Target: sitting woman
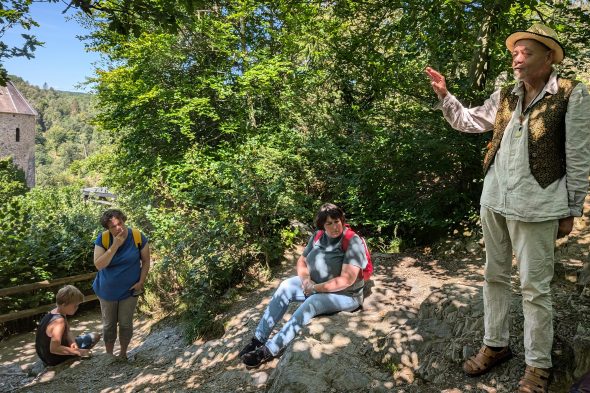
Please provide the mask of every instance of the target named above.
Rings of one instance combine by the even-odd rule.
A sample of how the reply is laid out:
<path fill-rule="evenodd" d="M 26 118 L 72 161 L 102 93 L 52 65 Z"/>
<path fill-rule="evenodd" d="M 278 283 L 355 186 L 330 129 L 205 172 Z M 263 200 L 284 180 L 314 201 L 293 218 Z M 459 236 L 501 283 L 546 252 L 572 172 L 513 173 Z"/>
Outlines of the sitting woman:
<path fill-rule="evenodd" d="M 364 283 L 361 272 L 367 263 L 363 242 L 358 235 L 352 237 L 346 251 L 342 250 L 343 233 L 346 229 L 344 212 L 334 204 L 323 204 L 316 217 L 316 227 L 324 230 L 322 236 L 317 240 L 312 236 L 297 262 L 297 275 L 283 281 L 274 294 L 260 321 L 251 342 L 238 353 L 246 367 L 256 367 L 278 355 L 294 338 L 297 333 L 316 315 L 345 311 L 353 311 L 362 305 Z M 302 302 L 289 321 L 285 323 L 281 330 L 270 339 L 268 339 L 277 321 L 281 320 L 290 302 Z"/>

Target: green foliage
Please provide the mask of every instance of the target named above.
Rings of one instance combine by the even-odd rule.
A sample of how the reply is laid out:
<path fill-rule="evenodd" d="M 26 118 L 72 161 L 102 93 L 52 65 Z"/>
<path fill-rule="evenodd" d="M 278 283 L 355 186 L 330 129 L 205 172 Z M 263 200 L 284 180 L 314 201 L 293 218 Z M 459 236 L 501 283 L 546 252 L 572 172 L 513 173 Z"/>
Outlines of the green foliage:
<path fill-rule="evenodd" d="M 0 158 L 0 204 L 5 205 L 14 196 L 25 194 L 28 189 L 26 185 L 25 175 L 23 171 L 14 165 L 11 157 L 7 157 L 3 158 Z"/>
<path fill-rule="evenodd" d="M 219 315 L 231 300 L 227 290 L 239 282 L 252 265 L 266 272 L 300 236 L 296 221 L 308 223 L 320 202 L 333 201 L 344 207 L 349 220 L 376 248 L 392 251 L 409 244 L 432 242 L 458 224 L 475 218 L 482 179 L 480 163 L 486 137 L 456 133 L 432 107 L 436 99 L 422 70 L 429 64 L 446 74 L 449 88 L 467 103 L 478 104 L 493 91 L 496 78 L 510 70 L 504 39 L 512 31 L 542 20 L 559 31 L 569 57 L 559 71 L 589 79 L 588 47 L 590 20 L 587 2 L 551 1 L 365 1 L 342 0 L 331 2 L 254 1 L 76 0 L 71 4 L 95 18 L 90 47 L 112 62 L 107 69 L 97 71 L 98 131 L 88 124 L 94 120 L 93 98 L 17 85 L 40 113 L 38 133 L 38 183 L 52 185 L 74 184 L 107 185 L 119 194 L 122 207 L 148 233 L 157 260 L 148 286 L 164 308 L 183 310 L 191 337 L 219 333 L 224 327 Z M 8 240 L 0 248 L 0 271 L 8 277 L 27 282 L 88 266 L 97 213 L 94 208 L 80 203 L 74 189 L 58 191 L 44 189 L 14 198 L 0 209 L 0 234 Z M 27 20 L 28 1 L 19 1 L 23 11 L 13 21 Z M 6 195 L 22 193 L 15 188 Z"/>
<path fill-rule="evenodd" d="M 121 198 L 121 203 L 152 235 L 152 244 L 162 262 L 155 265 L 150 287 L 160 293 L 163 306 L 185 310 L 192 336 L 219 330 L 226 290 L 240 281 L 249 265 L 267 267 L 279 259 L 287 247 L 294 244 L 298 231 L 292 221 L 309 222 L 320 202 L 332 201 L 344 206 L 348 219 L 380 249 L 393 250 L 408 244 L 430 242 L 476 214 L 481 184 L 481 159 L 486 137 L 460 134 L 450 129 L 440 114 L 431 109 L 436 99 L 422 70 L 429 64 L 446 74 L 449 87 L 468 103 L 479 103 L 494 90 L 493 81 L 510 67 L 504 40 L 508 33 L 541 18 L 561 32 L 574 59 L 583 59 L 583 42 L 589 23 L 581 7 L 564 1 L 474 2 L 400 1 L 361 2 L 345 0 L 329 3 L 281 1 L 186 2 L 110 0 L 108 9 L 101 1 L 88 5 L 97 18 L 90 46 L 111 60 L 113 67 L 99 72 L 97 92 L 101 110 L 96 121 L 111 134 L 113 149 L 86 166 L 101 166 Z M 123 19 L 117 5 L 128 7 L 130 19 Z M 140 9 L 147 13 L 143 18 L 134 17 Z M 565 73 L 574 65 L 566 64 Z"/>
<path fill-rule="evenodd" d="M 295 175 L 305 173 L 301 160 L 285 140 L 261 142 L 257 136 L 236 149 L 216 150 L 214 155 L 202 150 L 191 151 L 182 165 L 169 166 L 160 174 L 158 200 L 152 197 L 152 204 L 142 213 L 138 201 L 128 194 L 121 199 L 125 209 L 145 218 L 145 225 L 151 229 L 153 245 L 161 259 L 154 267 L 154 276 L 163 278 L 149 283 L 150 288 L 158 288 L 166 306 L 183 309 L 189 317 L 191 334 L 199 336 L 211 334 L 219 329 L 219 322 L 214 317 L 224 306 L 224 292 L 240 281 L 246 269 L 254 262 L 266 267 L 280 259 L 288 241 L 292 244 L 292 239 L 283 237 L 291 217 L 305 216 L 309 202 L 303 195 L 301 178 Z"/>
<path fill-rule="evenodd" d="M 12 198 L 10 202 L 0 206 L 0 270 L 0 287 L 4 288 L 95 271 L 92 259 L 93 248 L 92 244 L 99 230 L 98 218 L 100 213 L 100 208 L 93 204 L 84 203 L 78 188 L 35 188 L 25 195 Z M 32 307 L 52 301 L 52 293 L 41 292 L 10 298 L 3 298 L 0 304 L 1 313 Z"/>
<path fill-rule="evenodd" d="M 154 268 L 153 275 L 160 280 L 152 280 L 148 283 L 151 290 L 155 285 L 161 290 L 162 300 L 169 309 L 179 307 L 188 319 L 187 326 L 193 326 L 191 333 L 195 336 L 209 336 L 216 330 L 215 313 L 223 306 L 221 298 L 225 289 L 237 283 L 252 251 L 244 241 L 242 223 L 229 217 L 219 216 L 220 212 L 168 211 L 161 209 L 153 210 L 149 215 L 150 221 L 156 230 L 153 234 L 154 245 L 162 254 L 162 259 Z"/>

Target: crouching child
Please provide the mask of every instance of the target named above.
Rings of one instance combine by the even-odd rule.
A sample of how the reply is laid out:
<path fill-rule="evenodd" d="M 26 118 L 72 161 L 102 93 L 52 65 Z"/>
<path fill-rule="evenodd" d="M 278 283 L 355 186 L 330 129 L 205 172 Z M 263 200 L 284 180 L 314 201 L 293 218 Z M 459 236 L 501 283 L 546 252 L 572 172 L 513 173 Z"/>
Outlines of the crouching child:
<path fill-rule="evenodd" d="M 79 304 L 83 302 L 84 298 L 83 294 L 74 285 L 67 285 L 60 289 L 56 295 L 56 308 L 52 310 L 42 318 L 37 329 L 35 346 L 37 354 L 46 366 L 54 366 L 74 357 L 86 357 L 90 356 L 90 350 L 100 339 L 100 334 L 96 333 L 89 333 L 74 338 L 70 331 L 67 317 L 75 314 L 78 308 Z"/>

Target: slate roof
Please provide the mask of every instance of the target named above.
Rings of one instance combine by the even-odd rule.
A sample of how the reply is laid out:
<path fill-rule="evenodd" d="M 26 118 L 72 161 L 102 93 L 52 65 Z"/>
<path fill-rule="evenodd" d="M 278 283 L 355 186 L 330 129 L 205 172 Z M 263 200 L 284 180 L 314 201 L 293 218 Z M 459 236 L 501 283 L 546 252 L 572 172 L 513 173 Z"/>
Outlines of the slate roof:
<path fill-rule="evenodd" d="M 24 114 L 29 115 L 37 116 L 37 113 L 31 106 L 14 85 L 9 81 L 8 81 L 6 86 L 0 86 L 0 113 Z"/>

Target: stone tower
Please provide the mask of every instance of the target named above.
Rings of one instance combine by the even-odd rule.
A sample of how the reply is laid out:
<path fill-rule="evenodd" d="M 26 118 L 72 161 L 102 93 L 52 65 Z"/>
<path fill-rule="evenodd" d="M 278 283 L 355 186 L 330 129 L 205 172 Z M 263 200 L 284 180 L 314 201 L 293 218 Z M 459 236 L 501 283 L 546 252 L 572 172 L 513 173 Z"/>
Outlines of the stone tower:
<path fill-rule="evenodd" d="M 0 86 L 0 157 L 12 156 L 14 163 L 25 172 L 26 182 L 29 187 L 35 186 L 35 125 L 37 113 L 12 83 L 8 81 L 5 87 Z"/>

